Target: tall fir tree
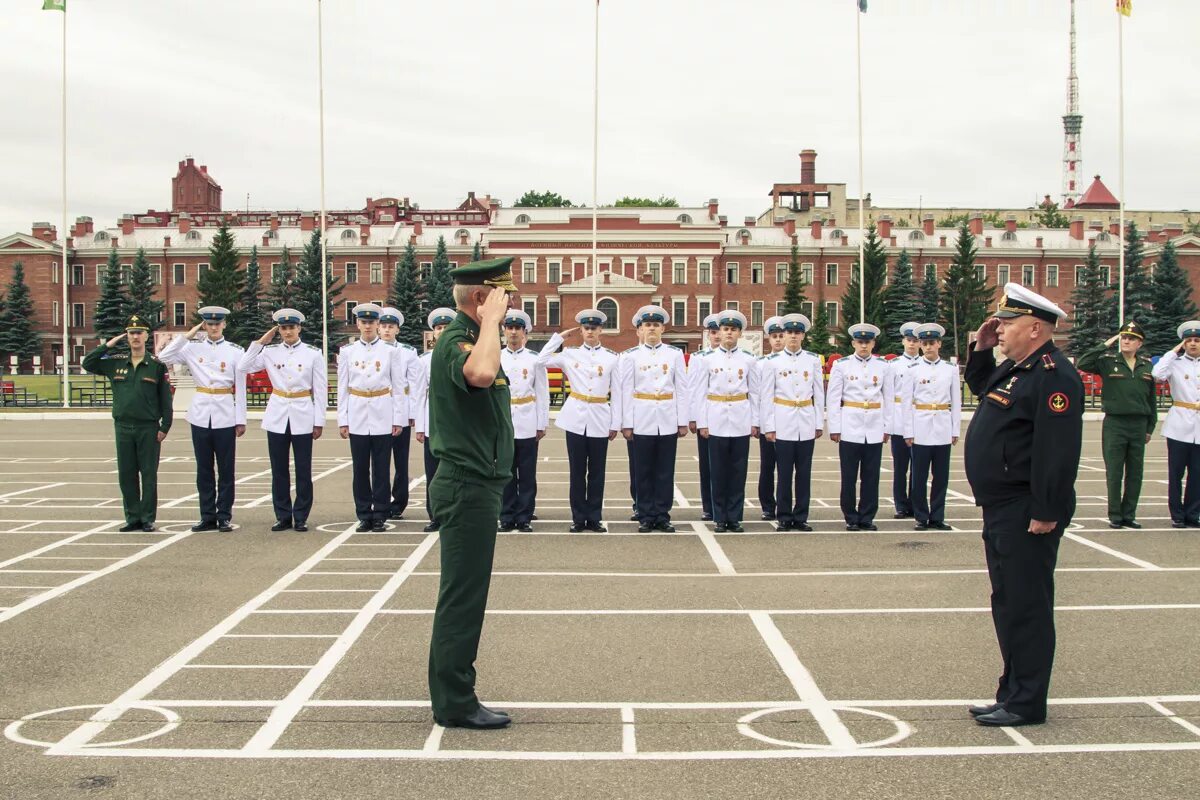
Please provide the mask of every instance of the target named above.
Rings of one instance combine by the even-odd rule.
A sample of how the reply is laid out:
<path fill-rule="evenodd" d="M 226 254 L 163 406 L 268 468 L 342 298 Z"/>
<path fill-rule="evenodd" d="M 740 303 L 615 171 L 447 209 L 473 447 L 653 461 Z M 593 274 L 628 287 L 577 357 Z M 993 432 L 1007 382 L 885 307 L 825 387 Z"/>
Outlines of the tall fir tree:
<path fill-rule="evenodd" d="M 919 311 L 917 319 L 923 322 L 930 322 L 935 321 L 939 318 L 942 299 L 940 286 L 935 273 L 931 270 L 925 274 L 921 284 L 918 299 L 918 305 Z"/>
<path fill-rule="evenodd" d="M 389 293 L 389 304 L 403 314 L 405 321 L 397 338 L 401 341 L 421 349 L 423 335 L 422 294 L 414 246 L 410 240 L 397 266 L 393 284 Z"/>
<path fill-rule="evenodd" d="M 269 287 L 267 293 L 267 301 L 270 311 L 293 307 L 294 299 L 296 293 L 294 268 L 291 259 L 289 249 L 285 246 L 282 251 L 277 268 L 272 270 Z"/>
<path fill-rule="evenodd" d="M 328 334 L 329 352 L 333 355 L 348 338 L 347 326 L 336 312 L 343 287 L 334 276 L 327 260 L 323 268 L 321 254 L 321 232 L 317 229 L 305 245 L 296 269 L 294 283 L 293 307 L 305 315 L 306 321 L 301 330 L 302 340 L 321 348 L 324 320 L 328 318 Z M 321 301 L 323 279 L 325 284 L 327 301 L 323 307 Z"/>
<path fill-rule="evenodd" d="M 209 267 L 199 278 L 197 287 L 199 306 L 219 306 L 229 309 L 231 313 L 227 319 L 225 337 L 236 342 L 240 340 L 239 327 L 241 323 L 240 305 L 245 287 L 245 274 L 239 267 L 239 259 L 234 235 L 230 231 L 227 223 L 222 223 L 209 249 Z M 198 313 L 194 316 L 194 323 L 200 320 Z"/>
<path fill-rule="evenodd" d="M 477 240 L 473 246 L 472 257 L 472 262 L 476 262 L 482 260 L 482 251 L 481 246 L 479 241 Z"/>
<path fill-rule="evenodd" d="M 913 278 L 911 259 L 906 249 L 901 251 L 896 263 L 893 277 L 884 294 L 882 319 L 880 326 L 891 336 L 892 346 L 888 352 L 898 353 L 903 351 L 902 340 L 898 332 L 901 325 L 910 321 L 922 321 L 919 293 Z"/>
<path fill-rule="evenodd" d="M 163 325 L 162 315 L 165 305 L 164 301 L 155 299 L 156 291 L 148 261 L 143 248 L 139 248 L 136 254 L 129 274 L 128 295 L 128 315 L 138 314 L 148 326 L 151 333 Z"/>
<path fill-rule="evenodd" d="M 1147 355 L 1160 355 L 1179 344 L 1177 329 L 1181 323 L 1197 318 L 1200 314 L 1191 298 L 1193 288 L 1186 273 L 1180 268 L 1174 244 L 1168 240 L 1161 249 L 1153 280 L 1153 326 L 1146 328 L 1146 338 L 1144 346 Z"/>
<path fill-rule="evenodd" d="M 450 264 L 445 241 L 443 236 L 439 236 L 429 281 L 426 287 L 425 296 L 424 312 L 418 320 L 408 323 L 406 317 L 406 326 L 413 323 L 419 327 L 423 325 L 429 311 L 438 307 L 454 307 L 452 281 L 449 274 L 450 270 Z"/>
<path fill-rule="evenodd" d="M 17 356 L 20 362 L 28 361 L 41 350 L 41 344 L 34 330 L 34 305 L 25 278 L 23 262 L 15 261 L 12 267 L 12 276 L 4 295 L 3 307 L 0 311 L 0 352 L 6 365 L 11 356 Z"/>
<path fill-rule="evenodd" d="M 814 311 L 811 328 L 805 337 L 804 348 L 812 352 L 827 356 L 834 351 L 834 346 L 830 343 L 831 335 L 828 315 L 823 297 L 814 302 Z"/>
<path fill-rule="evenodd" d="M 1144 264 L 1144 245 L 1135 223 L 1130 222 L 1125 242 L 1125 276 L 1124 317 L 1126 321 L 1132 320 L 1147 328 L 1156 327 L 1154 316 L 1154 301 L 1152 279 Z M 1115 328 L 1120 317 L 1118 306 L 1119 302 L 1119 267 L 1113 270 L 1112 294 L 1109 303 L 1110 315 Z"/>
<path fill-rule="evenodd" d="M 961 225 L 955 245 L 955 253 L 942 286 L 941 319 L 937 321 L 945 327 L 947 332 L 943 353 L 946 359 L 956 355 L 960 361 L 965 361 L 971 335 L 987 318 L 994 291 L 977 272 L 975 264 L 978 251 L 975 238 L 966 225 Z M 936 321 L 928 318 L 926 322 Z"/>
<path fill-rule="evenodd" d="M 806 302 L 805 285 L 801 271 L 798 246 L 794 243 L 791 248 L 791 253 L 784 295 L 784 314 L 801 313 L 802 305 Z"/>
<path fill-rule="evenodd" d="M 1085 351 L 1110 337 L 1116 325 L 1110 324 L 1108 290 L 1102 275 L 1100 259 L 1094 244 L 1089 249 L 1085 264 L 1078 269 L 1075 287 L 1071 292 L 1070 301 L 1073 307 L 1072 326 L 1068 334 L 1067 354 L 1077 358 Z"/>
<path fill-rule="evenodd" d="M 100 294 L 93 320 L 96 336 L 102 341 L 107 341 L 123 333 L 128 320 L 129 297 L 126 291 L 116 249 L 110 248 L 108 260 L 101 279 Z M 119 346 L 125 345 L 123 339 Z"/>
<path fill-rule="evenodd" d="M 860 272 L 857 261 L 851 271 L 850 279 L 842 299 L 842 323 L 839 327 L 838 336 L 839 347 L 850 348 L 849 327 L 862 321 L 879 326 L 883 316 L 883 305 L 887 274 L 887 252 L 882 240 L 878 237 L 874 223 L 867 230 L 863 251 L 865 263 L 864 284 L 865 313 L 860 321 Z M 875 352 L 888 352 L 894 334 L 884 329 L 875 345 Z"/>
<path fill-rule="evenodd" d="M 271 311 L 263 307 L 262 299 L 261 272 L 258 259 L 257 246 L 252 246 L 250 257 L 245 273 L 245 284 L 242 293 L 239 311 L 239 325 L 237 331 L 238 336 L 237 343 L 246 346 L 258 339 L 272 326 Z"/>

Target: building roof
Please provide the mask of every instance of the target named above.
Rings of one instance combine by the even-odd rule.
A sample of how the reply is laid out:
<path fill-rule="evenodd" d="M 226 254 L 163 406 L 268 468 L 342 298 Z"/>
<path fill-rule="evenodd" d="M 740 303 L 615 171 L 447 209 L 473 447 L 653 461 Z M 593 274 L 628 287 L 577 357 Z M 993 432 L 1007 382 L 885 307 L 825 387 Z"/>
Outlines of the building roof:
<path fill-rule="evenodd" d="M 1119 201 L 1102 182 L 1100 175 L 1096 175 L 1093 182 L 1074 206 L 1077 209 L 1119 209 Z"/>

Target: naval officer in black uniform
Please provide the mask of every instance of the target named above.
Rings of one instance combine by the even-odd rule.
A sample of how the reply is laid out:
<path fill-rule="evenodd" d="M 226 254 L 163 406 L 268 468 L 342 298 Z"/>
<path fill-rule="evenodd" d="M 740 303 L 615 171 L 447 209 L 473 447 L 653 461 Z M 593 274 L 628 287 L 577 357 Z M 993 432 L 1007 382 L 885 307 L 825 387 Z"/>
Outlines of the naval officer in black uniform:
<path fill-rule="evenodd" d="M 991 586 L 992 615 L 1004 666 L 993 705 L 971 707 L 970 712 L 981 725 L 1010 726 L 1044 723 L 1055 647 L 1054 607 L 1054 573 L 1061 537 L 1076 508 L 1075 484 L 1082 442 L 1082 384 L 1078 373 L 1052 340 L 1056 322 L 1067 314 L 1045 298 L 1010 282 L 995 315 L 981 326 L 967 362 L 964 378 L 980 402 L 965 436 L 965 468 L 977 505 L 982 507 L 985 551 Z M 1006 360 L 997 365 L 993 350 L 998 345 Z"/>

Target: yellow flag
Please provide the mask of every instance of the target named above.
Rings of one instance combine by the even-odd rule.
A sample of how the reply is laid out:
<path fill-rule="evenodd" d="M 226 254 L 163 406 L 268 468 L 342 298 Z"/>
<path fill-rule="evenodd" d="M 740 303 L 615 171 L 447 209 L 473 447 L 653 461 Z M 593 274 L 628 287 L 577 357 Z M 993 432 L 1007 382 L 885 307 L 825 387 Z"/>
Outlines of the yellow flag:
<path fill-rule="evenodd" d="M 1116 10 L 1121 14 L 1127 17 L 1131 15 L 1132 7 L 1132 0 L 1116 0 Z"/>

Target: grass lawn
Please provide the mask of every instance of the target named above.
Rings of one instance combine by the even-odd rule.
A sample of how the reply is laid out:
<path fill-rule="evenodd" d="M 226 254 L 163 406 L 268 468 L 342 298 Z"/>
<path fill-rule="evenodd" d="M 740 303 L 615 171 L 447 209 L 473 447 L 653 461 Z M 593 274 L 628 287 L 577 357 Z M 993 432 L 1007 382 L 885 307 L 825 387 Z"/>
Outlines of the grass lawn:
<path fill-rule="evenodd" d="M 13 382 L 16 387 L 23 387 L 27 391 L 38 395 L 41 399 L 61 401 L 62 395 L 62 375 L 18 375 L 14 376 L 5 374 L 1 380 L 8 382 Z M 69 379 L 71 387 L 84 386 L 91 386 L 96 379 L 93 375 L 85 375 L 81 376 L 72 374 Z"/>

